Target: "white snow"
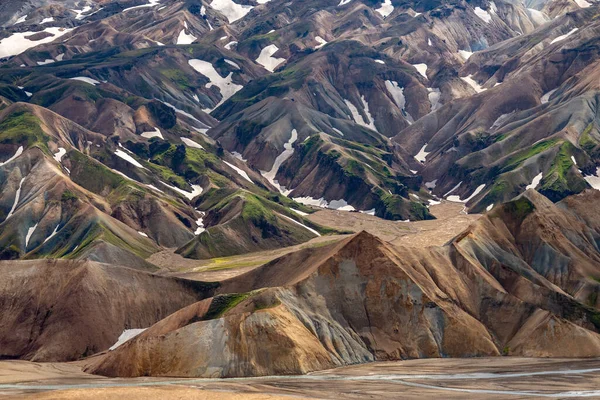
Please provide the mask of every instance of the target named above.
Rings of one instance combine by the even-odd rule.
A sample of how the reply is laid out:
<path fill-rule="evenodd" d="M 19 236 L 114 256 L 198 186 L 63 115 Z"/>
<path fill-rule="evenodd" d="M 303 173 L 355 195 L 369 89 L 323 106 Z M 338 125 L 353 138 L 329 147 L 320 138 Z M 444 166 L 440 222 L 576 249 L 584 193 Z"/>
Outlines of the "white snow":
<path fill-rule="evenodd" d="M 202 216 L 196 221 L 197 228 L 194 233 L 195 235 L 199 235 L 206 230 L 203 223 L 203 219 L 204 213 L 202 212 L 200 212 Z"/>
<path fill-rule="evenodd" d="M 328 204 L 328 203 L 324 198 L 316 199 L 312 198 L 314 197 L 307 196 L 305 197 L 299 197 L 293 198 L 293 200 L 300 204 L 314 206 L 322 208 L 326 208 Z"/>
<path fill-rule="evenodd" d="M 122 12 L 125 12 L 136 9 L 151 7 L 158 5 L 160 2 L 160 0 L 149 0 L 149 4 L 147 4 L 136 6 L 130 7 L 123 10 Z"/>
<path fill-rule="evenodd" d="M 59 147 L 58 150 L 58 152 L 53 155 L 53 158 L 59 163 L 60 163 L 62 158 L 66 153 L 66 149 L 61 147 Z"/>
<path fill-rule="evenodd" d="M 192 189 L 192 192 L 187 192 L 187 191 L 174 186 L 168 184 L 162 181 L 160 181 L 161 184 L 168 187 L 174 191 L 175 191 L 181 194 L 188 199 L 191 200 L 196 197 L 203 193 L 203 189 L 201 186 L 197 185 L 191 185 Z"/>
<path fill-rule="evenodd" d="M 159 128 L 155 127 L 155 131 L 143 132 L 141 135 L 142 137 L 147 138 L 149 139 L 154 137 L 158 137 L 164 140 L 164 138 Z"/>
<path fill-rule="evenodd" d="M 302 216 L 306 216 L 310 214 L 303 212 L 302 211 L 291 208 L 290 209 L 291 211 L 297 214 Z"/>
<path fill-rule="evenodd" d="M 567 38 L 579 30 L 578 28 L 575 28 L 566 34 L 559 36 L 553 40 L 552 40 L 550 44 L 553 44 L 563 40 Z"/>
<path fill-rule="evenodd" d="M 394 81 L 386 80 L 385 83 L 386 88 L 391 95 L 397 105 L 403 113 L 409 123 L 411 124 L 414 122 L 414 118 L 405 110 L 406 100 L 403 92 L 404 88 L 399 86 L 398 82 Z"/>
<path fill-rule="evenodd" d="M 542 96 L 540 100 L 542 104 L 548 103 L 548 102 L 550 98 L 558 89 L 554 89 L 546 93 Z"/>
<path fill-rule="evenodd" d="M 0 162 L 0 166 L 6 165 L 7 164 L 12 161 L 18 157 L 22 154 L 24 149 L 23 146 L 20 146 L 17 150 L 14 155 L 4 162 Z"/>
<path fill-rule="evenodd" d="M 332 130 L 336 133 L 343 137 L 344 136 L 343 132 L 342 132 L 338 129 L 332 127 Z"/>
<path fill-rule="evenodd" d="M 571 159 L 574 165 L 577 165 L 577 162 L 574 156 L 571 156 Z"/>
<path fill-rule="evenodd" d="M 280 216 L 302 227 L 319 237 L 321 236 L 317 231 L 297 221 L 290 217 L 286 216 L 282 214 L 276 213 Z"/>
<path fill-rule="evenodd" d="M 391 14 L 394 10 L 394 6 L 392 4 L 391 0 L 384 0 L 380 8 L 376 9 L 377 12 L 381 14 L 383 18 L 385 18 Z"/>
<path fill-rule="evenodd" d="M 315 39 L 319 44 L 314 48 L 318 49 L 322 47 L 328 43 L 326 40 L 319 36 L 316 36 Z"/>
<path fill-rule="evenodd" d="M 38 223 L 36 223 L 36 224 L 28 229 L 25 240 L 25 250 L 27 250 L 28 244 L 32 235 L 35 231 L 38 225 Z"/>
<path fill-rule="evenodd" d="M 201 145 L 194 141 L 188 138 L 182 137 L 180 138 L 185 145 L 192 148 L 203 149 L 203 148 Z"/>
<path fill-rule="evenodd" d="M 25 22 L 28 16 L 27 14 L 23 16 L 18 19 L 13 25 L 15 25 Z"/>
<path fill-rule="evenodd" d="M 232 61 L 227 59 L 224 59 L 225 62 L 230 65 L 238 69 L 241 69 L 239 65 Z"/>
<path fill-rule="evenodd" d="M 478 195 L 485 187 L 487 185 L 483 184 L 478 186 L 472 194 L 467 198 L 463 200 L 460 199 L 460 197 L 455 195 L 447 197 L 447 200 L 453 202 L 467 203 L 472 199 Z M 458 188 L 459 184 L 456 188 Z"/>
<path fill-rule="evenodd" d="M 38 66 L 40 66 L 50 64 L 55 62 L 55 60 L 51 59 L 46 59 L 43 61 L 39 61 L 37 62 Z"/>
<path fill-rule="evenodd" d="M 28 97 L 32 97 L 33 94 L 30 92 L 24 91 L 25 93 Z"/>
<path fill-rule="evenodd" d="M 472 87 L 476 92 L 476 93 L 480 93 L 486 90 L 487 90 L 477 83 L 472 77 L 472 75 L 470 75 L 466 77 L 461 77 L 461 79 Z"/>
<path fill-rule="evenodd" d="M 353 211 L 356 209 L 355 208 L 347 203 L 344 199 L 339 199 L 341 200 L 333 200 L 329 202 L 328 208 L 335 209 L 333 210 L 348 211 Z"/>
<path fill-rule="evenodd" d="M 55 228 L 51 235 L 46 238 L 43 243 L 45 243 L 49 240 L 54 236 L 56 235 L 59 229 L 60 225 L 59 223 Z"/>
<path fill-rule="evenodd" d="M 368 104 L 363 96 L 361 96 L 360 99 L 362 103 L 363 108 L 369 122 L 365 121 L 365 120 L 356 107 L 348 100 L 344 100 L 347 106 L 351 112 L 354 121 L 359 124 L 375 131 L 377 130 L 374 124 L 374 118 L 370 115 L 369 110 Z"/>
<path fill-rule="evenodd" d="M 146 233 L 139 231 L 138 230 L 138 234 L 139 234 L 144 237 L 148 238 L 148 235 Z"/>
<path fill-rule="evenodd" d="M 187 34 L 186 31 L 188 28 L 187 22 L 184 21 L 184 25 L 185 29 L 182 30 L 179 34 L 176 45 L 181 45 L 192 44 L 197 38 L 191 34 Z"/>
<path fill-rule="evenodd" d="M 253 182 L 245 171 L 230 163 L 226 161 L 224 161 L 224 163 L 233 169 L 241 176 L 248 181 L 252 183 L 254 183 Z"/>
<path fill-rule="evenodd" d="M 212 8 L 219 11 L 227 18 L 230 23 L 232 23 L 244 17 L 247 13 L 251 11 L 253 7 L 248 5 L 242 5 L 238 4 L 231 0 L 214 0 L 209 4 Z"/>
<path fill-rule="evenodd" d="M 443 197 L 447 197 L 448 195 L 452 193 L 456 190 L 461 186 L 463 182 L 462 181 L 460 182 L 454 187 L 443 196 Z"/>
<path fill-rule="evenodd" d="M 435 189 L 438 180 L 437 179 L 429 182 L 427 182 L 425 183 L 425 187 L 430 190 Z"/>
<path fill-rule="evenodd" d="M 277 156 L 270 171 L 268 172 L 261 171 L 261 174 L 274 186 L 283 194 L 286 195 L 290 193 L 275 180 L 276 175 L 280 168 L 283 163 L 284 162 L 291 157 L 294 152 L 293 144 L 298 138 L 296 129 L 291 130 L 291 136 L 287 143 L 284 144 L 284 149 L 282 153 Z"/>
<path fill-rule="evenodd" d="M 369 215 L 374 216 L 375 216 L 376 210 L 374 207 L 373 209 L 361 211 L 359 211 L 360 213 Z"/>
<path fill-rule="evenodd" d="M 175 107 L 175 106 L 169 103 L 163 101 L 163 103 L 171 108 L 177 113 L 181 114 L 205 126 L 207 126 L 191 114 Z M 194 129 L 198 130 L 198 129 L 194 127 Z"/>
<path fill-rule="evenodd" d="M 377 59 L 373 60 L 377 63 L 385 65 L 385 62 L 384 61 L 379 59 Z"/>
<path fill-rule="evenodd" d="M 122 332 L 117 341 L 117 342 L 110 347 L 109 350 L 110 351 L 114 350 L 123 344 L 131 339 L 132 339 L 140 334 L 146 330 L 146 328 L 142 329 L 127 329 Z"/>
<path fill-rule="evenodd" d="M 256 60 L 256 62 L 264 66 L 268 70 L 272 72 L 274 71 L 276 67 L 287 60 L 284 58 L 276 58 L 271 56 L 279 50 L 278 47 L 273 44 L 271 44 L 262 49 L 261 52 Z"/>
<path fill-rule="evenodd" d="M 431 38 L 428 38 L 428 43 L 427 41 L 428 45 L 428 46 L 432 46 L 433 45 L 432 42 Z"/>
<path fill-rule="evenodd" d="M 89 6 L 84 6 L 82 10 L 70 10 L 77 14 L 75 18 L 78 20 L 81 20 L 87 17 L 88 16 L 82 15 L 88 12 L 93 8 Z"/>
<path fill-rule="evenodd" d="M 29 49 L 38 45 L 51 42 L 73 30 L 69 29 L 57 27 L 51 27 L 39 32 L 17 32 L 6 38 L 0 40 L 0 58 L 8 57 L 20 54 Z M 51 36 L 35 41 L 28 39 L 31 36 L 42 32 L 49 33 Z"/>
<path fill-rule="evenodd" d="M 590 185 L 593 189 L 600 190 L 600 166 L 596 171 L 596 175 L 584 176 L 584 178 Z"/>
<path fill-rule="evenodd" d="M 100 84 L 100 82 L 94 79 L 86 77 L 74 77 L 68 79 L 73 80 L 84 82 L 96 86 L 94 85 Z"/>
<path fill-rule="evenodd" d="M 213 107 L 216 108 L 244 87 L 236 84 L 232 81 L 233 72 L 230 72 L 227 77 L 223 78 L 216 70 L 210 62 L 196 59 L 192 59 L 187 63 L 199 73 L 207 77 L 210 81 L 204 86 L 207 88 L 214 86 L 218 86 L 222 97 L 220 101 Z"/>
<path fill-rule="evenodd" d="M 427 88 L 428 92 L 428 98 L 431 104 L 431 111 L 434 111 L 438 109 L 441 105 L 440 104 L 441 92 L 439 88 Z"/>
<path fill-rule="evenodd" d="M 587 8 L 591 6 L 591 5 L 592 4 L 585 0 L 575 0 L 575 3 L 581 8 Z"/>
<path fill-rule="evenodd" d="M 479 7 L 475 7 L 474 11 L 477 16 L 485 22 L 489 24 L 492 20 L 492 16 L 491 15 L 487 10 L 483 10 L 483 9 Z"/>
<path fill-rule="evenodd" d="M 135 166 L 139 168 L 145 169 L 147 169 L 132 157 L 132 156 L 125 152 L 119 149 L 117 149 L 114 154 Z"/>
<path fill-rule="evenodd" d="M 9 219 L 13 214 L 19 202 L 23 183 L 24 183 L 25 179 L 26 178 L 22 178 L 19 184 L 19 186 L 17 190 L 15 195 L 15 199 L 13 205 L 6 218 L 5 221 Z"/>
<path fill-rule="evenodd" d="M 526 186 L 526 190 L 530 189 L 534 189 L 538 186 L 541 181 L 543 176 L 543 172 L 540 172 L 539 174 L 534 177 L 531 183 L 531 184 Z"/>
<path fill-rule="evenodd" d="M 426 152 L 425 150 L 428 145 L 428 143 L 425 143 L 418 153 L 413 157 L 418 161 L 425 164 L 427 155 L 431 153 L 432 152 Z"/>
<path fill-rule="evenodd" d="M 54 22 L 54 18 L 52 17 L 47 17 L 49 18 L 44 18 L 41 22 L 41 24 L 49 23 L 50 22 Z"/>
<path fill-rule="evenodd" d="M 238 42 L 236 41 L 232 41 L 228 43 L 223 47 L 229 50 L 231 50 L 231 47 L 235 45 L 237 45 Z"/>
<path fill-rule="evenodd" d="M 486 211 L 488 211 L 488 212 L 492 210 L 494 206 L 494 203 L 490 204 L 487 208 L 486 206 Z"/>
<path fill-rule="evenodd" d="M 472 52 L 465 50 L 459 50 L 459 54 L 466 62 L 473 54 L 473 52 Z"/>
<path fill-rule="evenodd" d="M 413 64 L 413 66 L 421 75 L 427 79 L 427 75 L 428 65 L 424 63 L 419 63 L 421 64 Z"/>
<path fill-rule="evenodd" d="M 441 201 L 438 201 L 431 199 L 428 200 L 429 206 L 432 206 L 441 204 Z"/>
<path fill-rule="evenodd" d="M 349 2 L 353 0 L 341 0 L 339 4 L 338 5 L 338 6 L 342 6 L 349 3 Z"/>

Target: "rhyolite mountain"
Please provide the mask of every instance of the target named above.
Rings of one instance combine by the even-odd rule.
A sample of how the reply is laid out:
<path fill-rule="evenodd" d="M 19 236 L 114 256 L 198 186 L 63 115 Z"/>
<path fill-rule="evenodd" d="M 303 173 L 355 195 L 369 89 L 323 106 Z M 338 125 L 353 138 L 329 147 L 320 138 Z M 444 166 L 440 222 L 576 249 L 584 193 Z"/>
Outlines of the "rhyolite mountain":
<path fill-rule="evenodd" d="M 125 329 L 148 327 L 141 336 L 89 363 L 88 370 L 108 375 L 241 376 L 303 372 L 366 361 L 423 357 L 496 355 L 553 356 L 599 356 L 600 350 L 598 295 L 600 228 L 598 205 L 600 185 L 600 3 L 590 0 L 206 0 L 5 0 L 0 3 L 0 260 L 0 307 L 10 315 L 0 333 L 0 357 L 55 361 L 74 360 L 107 350 Z M 446 246 L 431 248 L 398 248 L 367 233 L 289 254 L 232 279 L 210 284 L 161 276 L 151 257 L 159 252 L 199 260 L 274 250 L 342 232 L 314 223 L 308 215 L 323 208 L 362 213 L 398 222 L 434 219 L 428 207 L 442 200 L 463 203 L 465 212 L 486 214 Z M 88 332 L 77 340 L 69 340 L 80 331 Z M 40 306 L 31 311 L 32 295 Z"/>

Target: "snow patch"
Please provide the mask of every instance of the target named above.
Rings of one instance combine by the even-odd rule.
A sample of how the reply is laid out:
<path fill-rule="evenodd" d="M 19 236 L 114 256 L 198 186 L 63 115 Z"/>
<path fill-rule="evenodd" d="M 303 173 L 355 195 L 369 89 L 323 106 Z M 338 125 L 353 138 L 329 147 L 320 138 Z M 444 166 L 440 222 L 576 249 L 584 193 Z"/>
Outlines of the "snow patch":
<path fill-rule="evenodd" d="M 473 54 L 474 53 L 469 51 L 463 50 L 459 50 L 459 54 L 465 61 L 469 60 L 469 59 Z"/>
<path fill-rule="evenodd" d="M 469 201 L 475 197 L 484 189 L 486 185 L 484 184 L 478 186 L 472 194 L 467 198 L 463 200 L 460 199 L 460 196 L 452 195 L 454 196 L 449 196 L 448 195 L 447 200 L 453 202 L 468 203 Z M 461 182 L 456 188 L 447 193 L 450 193 L 459 187 L 462 182 Z"/>
<path fill-rule="evenodd" d="M 96 86 L 94 85 L 100 84 L 100 82 L 94 79 L 86 77 L 74 77 L 68 79 L 73 80 L 84 82 Z"/>
<path fill-rule="evenodd" d="M 238 4 L 231 0 L 214 0 L 209 4 L 212 8 L 221 12 L 227 18 L 230 23 L 232 23 L 242 18 L 252 10 L 253 6 L 246 5 L 242 5 Z"/>
<path fill-rule="evenodd" d="M 20 146 L 16 151 L 14 155 L 4 162 L 0 162 L 0 166 L 6 165 L 7 164 L 12 161 L 18 157 L 22 154 L 24 149 L 23 146 Z"/>
<path fill-rule="evenodd" d="M 584 178 L 590 185 L 593 189 L 600 190 L 600 166 L 596 171 L 596 175 L 584 176 Z"/>
<path fill-rule="evenodd" d="M 359 124 L 375 131 L 377 130 L 374 124 L 374 118 L 370 115 L 369 110 L 368 104 L 363 96 L 361 96 L 360 99 L 362 103 L 363 108 L 369 122 L 367 123 L 356 107 L 348 100 L 344 100 L 347 106 L 350 110 L 354 121 Z"/>
<path fill-rule="evenodd" d="M 130 155 L 127 153 L 119 149 L 117 149 L 114 154 L 121 158 L 135 166 L 142 169 L 147 169 L 142 165 Z"/>
<path fill-rule="evenodd" d="M 479 7 L 475 7 L 474 11 L 477 16 L 485 22 L 489 24 L 492 20 L 492 16 L 488 11 L 483 9 Z"/>
<path fill-rule="evenodd" d="M 405 109 L 406 103 L 406 99 L 403 92 L 404 88 L 399 86 L 398 82 L 394 81 L 386 80 L 385 83 L 386 88 L 391 95 L 395 102 L 402 112 L 404 116 L 410 124 L 414 123 L 414 119 Z"/>
<path fill-rule="evenodd" d="M 27 14 L 23 16 L 18 19 L 13 25 L 15 25 L 25 22 L 28 16 Z"/>
<path fill-rule="evenodd" d="M 315 39 L 319 44 L 314 48 L 318 49 L 322 47 L 328 43 L 326 40 L 319 36 L 316 36 Z"/>
<path fill-rule="evenodd" d="M 262 49 L 260 54 L 256 60 L 256 62 L 262 65 L 271 72 L 275 71 L 275 68 L 287 60 L 284 58 L 276 58 L 271 56 L 279 50 L 278 47 L 273 44 L 271 44 Z"/>
<path fill-rule="evenodd" d="M 149 3 L 147 4 L 130 7 L 123 10 L 122 12 L 125 12 L 136 9 L 152 7 L 158 5 L 160 2 L 160 0 L 149 0 Z"/>
<path fill-rule="evenodd" d="M 540 172 L 539 174 L 534 177 L 531 183 L 531 184 L 526 186 L 526 190 L 530 189 L 534 189 L 538 186 L 541 181 L 543 176 L 543 172 Z"/>
<path fill-rule="evenodd" d="M 310 214 L 303 212 L 302 211 L 291 208 L 290 209 L 291 211 L 297 214 L 302 216 L 306 216 Z"/>
<path fill-rule="evenodd" d="M 199 73 L 207 77 L 210 81 L 204 87 L 209 88 L 216 85 L 219 88 L 222 99 L 217 103 L 213 109 L 218 107 L 237 92 L 243 88 L 243 86 L 235 84 L 232 80 L 233 72 L 230 72 L 224 79 L 216 70 L 210 62 L 196 59 L 188 60 L 189 65 Z M 203 110 L 209 112 L 213 110 Z"/>
<path fill-rule="evenodd" d="M 56 235 L 60 227 L 60 224 L 58 224 L 55 228 L 51 235 L 46 238 L 43 242 L 44 243 L 45 243 L 51 239 L 52 237 Z"/>
<path fill-rule="evenodd" d="M 463 182 L 462 181 L 460 182 L 454 187 L 443 196 L 443 197 L 447 197 L 448 195 L 452 193 L 456 190 L 461 186 Z"/>
<path fill-rule="evenodd" d="M 282 214 L 276 213 L 280 216 L 300 226 L 314 234 L 319 237 L 321 236 L 318 231 L 315 230 L 289 217 Z"/>
<path fill-rule="evenodd" d="M 339 4 L 338 3 L 338 7 L 341 6 L 348 4 L 348 3 L 353 0 L 341 0 Z"/>
<path fill-rule="evenodd" d="M 52 17 L 47 17 L 49 18 L 44 18 L 41 22 L 41 24 L 49 23 L 50 22 L 54 22 L 54 18 Z"/>
<path fill-rule="evenodd" d="M 225 62 L 230 65 L 238 69 L 241 69 L 239 65 L 232 61 L 227 59 L 224 59 L 224 63 Z"/>
<path fill-rule="evenodd" d="M 540 100 L 542 104 L 544 104 L 548 103 L 550 98 L 558 89 L 554 89 L 546 93 L 542 96 Z"/>
<path fill-rule="evenodd" d="M 494 206 L 494 203 L 490 204 L 487 208 L 486 206 L 486 211 L 488 211 L 488 212 L 492 210 Z"/>
<path fill-rule="evenodd" d="M 575 3 L 581 8 L 587 8 L 591 6 L 591 5 L 592 4 L 585 0 L 575 0 Z"/>
<path fill-rule="evenodd" d="M 232 164 L 226 161 L 224 161 L 224 163 L 233 169 L 243 178 L 251 183 L 254 183 L 250 178 L 247 173 L 243 170 Z"/>
<path fill-rule="evenodd" d="M 28 229 L 25 240 L 25 250 L 27 250 L 28 244 L 30 240 L 31 237 L 37 228 L 38 224 L 37 222 L 36 224 Z"/>
<path fill-rule="evenodd" d="M 15 199 L 13 205 L 6 218 L 5 221 L 9 219 L 13 214 L 19 202 L 23 183 L 24 183 L 25 179 L 26 178 L 22 178 L 19 184 L 19 186 L 17 190 L 15 195 Z"/>
<path fill-rule="evenodd" d="M 344 199 L 339 199 L 341 200 L 332 200 L 327 207 L 335 210 L 346 211 L 353 211 L 356 209 L 355 208 L 347 203 Z"/>
<path fill-rule="evenodd" d="M 288 195 L 291 191 L 286 191 L 286 189 L 279 184 L 275 179 L 277 173 L 284 162 L 291 157 L 294 152 L 293 143 L 296 142 L 298 138 L 296 129 L 291 130 L 291 136 L 288 142 L 284 144 L 284 150 L 281 154 L 277 156 L 275 160 L 271 170 L 268 172 L 261 171 L 261 174 L 274 186 L 284 195 Z"/>
<path fill-rule="evenodd" d="M 431 111 L 434 111 L 440 108 L 440 104 L 441 92 L 439 88 L 427 88 L 428 92 L 428 98 L 431 104 Z"/>
<path fill-rule="evenodd" d="M 138 234 L 139 234 L 144 237 L 148 238 L 148 235 L 146 233 L 139 231 L 138 230 Z"/>
<path fill-rule="evenodd" d="M 180 138 L 185 145 L 192 148 L 203 149 L 204 149 L 203 146 L 202 146 L 196 142 L 188 138 L 182 137 Z"/>
<path fill-rule="evenodd" d="M 559 36 L 553 40 L 552 40 L 550 44 L 553 44 L 563 40 L 567 38 L 578 31 L 579 29 L 577 28 L 575 28 L 566 34 Z"/>
<path fill-rule="evenodd" d="M 66 153 L 66 149 L 61 147 L 59 147 L 58 150 L 58 152 L 53 155 L 53 158 L 59 163 L 60 163 L 62 158 Z"/>
<path fill-rule="evenodd" d="M 571 159 L 575 166 L 576 164 L 577 166 L 577 162 L 574 156 L 571 156 Z"/>
<path fill-rule="evenodd" d="M 232 41 L 228 43 L 223 47 L 226 49 L 231 50 L 231 47 L 237 45 L 238 42 L 236 41 Z"/>
<path fill-rule="evenodd" d="M 432 152 L 426 152 L 425 150 L 428 145 L 428 143 L 425 143 L 418 153 L 413 157 L 418 161 L 422 163 L 425 163 L 426 161 L 426 157 Z"/>
<path fill-rule="evenodd" d="M 430 190 L 435 189 L 438 180 L 437 179 L 429 182 L 427 182 L 425 183 L 425 187 Z"/>
<path fill-rule="evenodd" d="M 419 63 L 421 64 L 413 64 L 413 66 L 424 78 L 428 79 L 427 75 L 428 65 L 424 63 Z"/>
<path fill-rule="evenodd" d="M 109 351 L 113 351 L 114 350 L 126 342 L 132 339 L 140 334 L 146 330 L 146 328 L 142 329 L 127 329 L 122 332 L 122 333 L 119 337 L 116 343 L 112 345 L 109 349 Z"/>
<path fill-rule="evenodd" d="M 20 32 L 14 33 L 10 36 L 1 40 L 0 41 L 0 58 L 4 58 L 20 54 L 25 51 L 41 44 L 49 43 L 70 32 L 73 29 L 69 29 L 57 27 L 51 27 L 39 32 Z M 45 32 L 51 35 L 47 37 L 36 41 L 34 41 L 27 38 L 40 33 Z"/>
<path fill-rule="evenodd" d="M 149 139 L 154 137 L 158 137 L 164 140 L 164 137 L 163 137 L 161 132 L 160 129 L 155 127 L 155 131 L 145 132 L 142 133 L 141 136 Z"/>
<path fill-rule="evenodd" d="M 55 60 L 51 59 L 47 59 L 43 61 L 39 61 L 37 62 L 38 66 L 40 66 L 50 64 L 55 62 Z"/>
<path fill-rule="evenodd" d="M 186 30 L 190 30 L 188 28 L 187 22 L 184 21 L 184 25 L 185 29 L 184 29 L 180 32 L 178 37 L 177 40 L 177 45 L 181 45 L 192 44 L 197 38 L 194 36 L 186 33 Z"/>
<path fill-rule="evenodd" d="M 385 18 L 391 14 L 394 10 L 394 6 L 392 4 L 391 0 L 384 0 L 380 8 L 376 9 L 377 12 L 382 15 L 383 18 Z"/>
<path fill-rule="evenodd" d="M 472 87 L 476 92 L 476 93 L 480 93 L 487 90 L 477 83 L 472 77 L 472 75 L 468 75 L 467 77 L 461 77 L 461 79 Z"/>
<path fill-rule="evenodd" d="M 161 184 L 168 187 L 174 191 L 179 193 L 181 194 L 189 200 L 191 200 L 196 197 L 200 195 L 203 191 L 202 187 L 198 185 L 191 185 L 192 189 L 192 192 L 187 192 L 187 191 L 174 186 L 168 184 L 164 182 L 160 181 Z"/>

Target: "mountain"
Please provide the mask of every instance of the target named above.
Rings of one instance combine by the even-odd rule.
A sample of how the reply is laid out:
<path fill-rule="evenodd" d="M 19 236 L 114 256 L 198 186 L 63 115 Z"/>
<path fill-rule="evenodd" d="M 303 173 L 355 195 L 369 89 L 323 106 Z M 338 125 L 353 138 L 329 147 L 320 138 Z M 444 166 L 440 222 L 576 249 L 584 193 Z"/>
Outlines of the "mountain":
<path fill-rule="evenodd" d="M 219 377 L 299 373 L 370 361 L 429 357 L 516 356 L 599 356 L 599 352 L 600 164 L 599 74 L 600 2 L 586 0 L 6 0 L 0 3 L 0 261 L 0 307 L 7 312 L 7 325 L 0 329 L 0 357 L 47 361 L 85 360 L 88 371 L 113 376 L 165 375 Z M 451 202 L 476 222 L 442 247 L 395 246 L 390 238 L 428 226 L 431 236 L 445 228 L 430 220 L 447 217 L 432 207 Z M 174 275 L 212 277 L 213 283 L 179 279 Z M 230 268 L 222 275 L 210 275 L 224 263 Z M 334 229 L 314 221 L 336 221 Z"/>
<path fill-rule="evenodd" d="M 461 357 L 511 355 L 534 357 L 558 356 L 591 357 L 600 354 L 600 324 L 597 300 L 600 257 L 598 223 L 584 223 L 597 212 L 599 192 L 586 192 L 556 206 L 532 189 L 512 201 L 498 207 L 443 247 L 419 248 L 395 248 L 365 232 L 317 250 L 303 250 L 285 256 L 240 276 L 222 282 L 214 297 L 189 306 L 169 316 L 117 349 L 89 362 L 88 371 L 111 376 L 177 376 L 226 377 L 294 374 L 358 363 L 427 357 Z"/>

